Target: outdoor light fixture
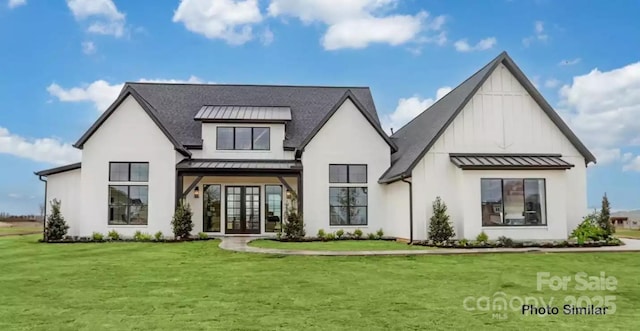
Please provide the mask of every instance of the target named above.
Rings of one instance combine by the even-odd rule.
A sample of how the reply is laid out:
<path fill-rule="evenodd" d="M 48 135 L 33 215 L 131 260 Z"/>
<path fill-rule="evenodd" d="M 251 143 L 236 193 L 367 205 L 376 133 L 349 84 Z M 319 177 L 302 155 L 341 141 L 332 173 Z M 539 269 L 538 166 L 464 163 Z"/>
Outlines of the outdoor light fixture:
<path fill-rule="evenodd" d="M 198 199 L 199 197 L 199 188 L 197 185 L 194 190 L 194 198 Z"/>
<path fill-rule="evenodd" d="M 286 194 L 287 199 L 291 199 L 291 196 L 292 194 L 290 190 L 288 190 L 287 189 Z"/>

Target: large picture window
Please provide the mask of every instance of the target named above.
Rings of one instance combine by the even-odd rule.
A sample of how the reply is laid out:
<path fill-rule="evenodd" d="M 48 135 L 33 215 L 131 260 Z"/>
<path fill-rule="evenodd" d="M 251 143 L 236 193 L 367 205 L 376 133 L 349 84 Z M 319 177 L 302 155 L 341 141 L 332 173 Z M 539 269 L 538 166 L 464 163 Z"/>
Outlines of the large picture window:
<path fill-rule="evenodd" d="M 217 127 L 217 150 L 270 150 L 270 128 L 266 127 Z"/>
<path fill-rule="evenodd" d="M 108 187 L 108 211 L 109 209 L 108 222 L 109 225 L 147 225 L 148 217 L 148 186 L 137 184 L 148 182 L 149 174 L 149 164 L 142 162 L 111 162 L 109 165 L 109 181 L 112 182 Z M 131 183 L 136 183 L 136 185 L 127 185 Z"/>
<path fill-rule="evenodd" d="M 368 189 L 365 187 L 330 187 L 330 225 L 367 225 Z"/>
<path fill-rule="evenodd" d="M 482 226 L 543 226 L 547 224 L 546 215 L 546 191 L 544 179 L 481 179 L 481 190 Z"/>

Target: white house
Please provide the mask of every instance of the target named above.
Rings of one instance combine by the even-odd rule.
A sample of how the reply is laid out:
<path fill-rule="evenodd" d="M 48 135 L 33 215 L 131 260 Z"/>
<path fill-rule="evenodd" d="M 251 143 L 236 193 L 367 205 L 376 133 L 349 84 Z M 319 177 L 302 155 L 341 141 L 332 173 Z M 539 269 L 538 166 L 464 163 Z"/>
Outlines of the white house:
<path fill-rule="evenodd" d="M 370 90 L 365 87 L 338 87 L 127 83 L 118 98 L 74 145 L 83 151 L 80 163 L 35 173 L 46 180 L 46 199 L 62 201 L 62 212 L 70 226 L 69 235 L 84 236 L 116 230 L 127 237 L 137 232 L 172 234 L 170 223 L 177 202 L 183 197 L 191 204 L 196 232 L 224 235 L 266 235 L 275 232 L 287 206 L 295 201 L 302 212 L 307 235 L 314 235 L 319 229 L 372 232 L 382 228 L 387 235 L 412 240 L 426 239 L 432 203 L 439 195 L 447 204 L 458 238 L 474 238 L 483 230 L 493 239 L 503 235 L 516 239 L 564 239 L 581 220 L 586 209 L 586 166 L 596 160 L 505 52 L 500 55 L 390 137 L 382 130 Z"/>

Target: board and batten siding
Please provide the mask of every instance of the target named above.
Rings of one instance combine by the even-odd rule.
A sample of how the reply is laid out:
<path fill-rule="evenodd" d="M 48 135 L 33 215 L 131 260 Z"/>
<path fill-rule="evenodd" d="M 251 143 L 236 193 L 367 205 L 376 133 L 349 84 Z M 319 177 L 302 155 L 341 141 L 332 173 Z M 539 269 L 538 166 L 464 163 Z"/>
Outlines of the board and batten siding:
<path fill-rule="evenodd" d="M 131 237 L 137 230 L 151 234 L 161 230 L 165 236 L 172 236 L 171 223 L 175 202 L 175 183 L 176 163 L 183 158 L 175 150 L 173 145 L 133 97 L 128 96 L 83 146 L 81 179 L 82 199 L 77 201 L 81 216 L 76 224 L 70 224 L 80 236 L 90 236 L 94 231 L 105 234 L 114 229 L 124 236 Z M 148 225 L 108 225 L 109 162 L 149 162 L 148 201 Z"/>
<path fill-rule="evenodd" d="M 455 226 L 457 237 L 473 239 L 483 230 L 493 239 L 503 235 L 516 239 L 565 239 L 570 232 L 582 219 L 587 208 L 586 199 L 586 167 L 584 158 L 521 85 L 508 69 L 501 63 L 411 172 L 414 189 L 414 231 L 418 240 L 427 237 L 427 223 L 432 214 L 431 203 L 439 195 L 447 204 L 451 218 Z M 504 227 L 481 227 L 480 178 L 514 178 L 544 178 L 547 182 L 547 221 L 549 225 L 545 230 L 539 229 Z M 562 154 L 562 158 L 576 167 L 563 171 L 528 171 L 518 172 L 501 170 L 483 171 L 469 170 L 463 171 L 454 166 L 449 159 L 449 153 L 527 153 Z"/>
<path fill-rule="evenodd" d="M 385 209 L 387 204 L 383 185 L 378 184 L 378 180 L 390 165 L 390 148 L 386 142 L 358 109 L 349 98 L 343 103 L 307 145 L 302 155 L 303 173 L 304 209 L 304 220 L 307 236 L 315 236 L 319 229 L 323 229 L 328 232 L 334 232 L 342 228 L 346 232 L 352 232 L 356 229 L 360 229 L 365 233 L 374 232 L 381 228 L 387 229 Z M 330 226 L 329 211 L 329 186 L 364 186 L 368 186 L 368 224 L 364 226 Z M 329 164 L 367 164 L 367 184 L 329 184 L 329 168 Z"/>

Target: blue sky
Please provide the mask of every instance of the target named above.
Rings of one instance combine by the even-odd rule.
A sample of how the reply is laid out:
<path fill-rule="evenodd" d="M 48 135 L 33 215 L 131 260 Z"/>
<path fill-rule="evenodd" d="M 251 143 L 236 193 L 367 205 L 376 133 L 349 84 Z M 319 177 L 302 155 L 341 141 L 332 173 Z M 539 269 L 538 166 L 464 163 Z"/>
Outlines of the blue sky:
<path fill-rule="evenodd" d="M 483 1 L 405 0 L 203 0 L 166 1 L 80 0 L 0 0 L 0 211 L 18 213 L 37 212 L 43 197 L 43 185 L 32 172 L 77 160 L 80 153 L 71 146 L 118 94 L 123 82 L 144 80 L 266 84 L 346 85 L 370 86 L 385 128 L 400 126 L 501 52 L 506 50 L 596 156 L 600 162 L 588 170 L 589 206 L 595 206 L 606 191 L 615 209 L 640 209 L 640 76 L 640 24 L 637 19 L 640 3 L 625 0 L 612 5 L 606 1 L 494 0 Z"/>

